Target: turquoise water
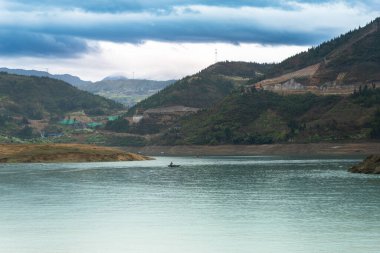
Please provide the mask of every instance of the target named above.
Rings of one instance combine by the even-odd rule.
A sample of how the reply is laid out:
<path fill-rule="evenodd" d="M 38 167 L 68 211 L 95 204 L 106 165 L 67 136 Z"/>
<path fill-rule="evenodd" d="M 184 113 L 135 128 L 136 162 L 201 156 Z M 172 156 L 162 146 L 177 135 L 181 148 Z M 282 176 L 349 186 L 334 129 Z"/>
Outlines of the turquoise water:
<path fill-rule="evenodd" d="M 311 252 L 326 253 L 380 253 L 380 176 L 352 174 L 345 171 L 353 164 L 357 163 L 359 159 L 340 157 L 303 158 L 299 157 L 233 157 L 177 158 L 161 157 L 154 161 L 81 164 L 52 164 L 0 165 L 0 253 L 117 253 L 121 252 L 146 253 L 244 253 L 248 252 L 263 253 L 307 253 Z M 167 168 L 170 161 L 181 164 L 181 168 Z"/>

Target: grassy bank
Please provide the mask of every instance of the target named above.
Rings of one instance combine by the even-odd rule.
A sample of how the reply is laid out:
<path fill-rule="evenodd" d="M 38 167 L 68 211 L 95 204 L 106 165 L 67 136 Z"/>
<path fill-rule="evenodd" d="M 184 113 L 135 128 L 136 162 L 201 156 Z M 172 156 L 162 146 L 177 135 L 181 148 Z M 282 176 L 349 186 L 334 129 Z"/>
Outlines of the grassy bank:
<path fill-rule="evenodd" d="M 96 162 L 119 161 L 135 161 L 148 160 L 149 158 L 144 156 L 126 152 L 116 148 L 104 147 L 92 145 L 72 144 L 2 144 L 0 147 L 0 163 L 34 163 L 57 162 Z"/>

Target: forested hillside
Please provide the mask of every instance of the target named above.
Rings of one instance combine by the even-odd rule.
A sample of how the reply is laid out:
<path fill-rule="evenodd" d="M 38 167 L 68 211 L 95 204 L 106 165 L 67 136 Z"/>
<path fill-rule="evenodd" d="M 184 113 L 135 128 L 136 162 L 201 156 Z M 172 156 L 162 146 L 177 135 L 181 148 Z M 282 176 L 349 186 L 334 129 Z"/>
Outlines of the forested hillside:
<path fill-rule="evenodd" d="M 266 91 L 254 91 L 250 93 L 244 93 L 236 92 L 211 108 L 182 119 L 176 124 L 176 128 L 169 129 L 160 139 L 161 144 L 262 144 L 292 142 L 312 142 L 346 140 L 354 140 L 380 138 L 380 89 L 373 90 L 367 88 L 348 97 L 336 96 L 318 96 L 311 94 L 303 94 L 284 96 Z"/>

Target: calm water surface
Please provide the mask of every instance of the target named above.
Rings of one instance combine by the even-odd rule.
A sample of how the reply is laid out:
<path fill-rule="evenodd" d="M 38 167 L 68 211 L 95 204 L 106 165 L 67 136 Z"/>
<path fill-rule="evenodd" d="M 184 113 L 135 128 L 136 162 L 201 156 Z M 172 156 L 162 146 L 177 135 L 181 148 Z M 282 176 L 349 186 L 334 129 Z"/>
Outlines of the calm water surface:
<path fill-rule="evenodd" d="M 233 157 L 177 158 L 161 157 L 154 161 L 80 164 L 52 164 L 0 165 L 0 253 L 117 253 L 121 252 L 146 253 L 247 253 L 307 253 L 311 252 L 326 253 L 380 253 L 380 176 L 351 174 L 345 170 L 360 160 L 344 157 L 301 158 L 297 157 Z M 167 168 L 170 161 L 181 164 L 181 168 Z"/>

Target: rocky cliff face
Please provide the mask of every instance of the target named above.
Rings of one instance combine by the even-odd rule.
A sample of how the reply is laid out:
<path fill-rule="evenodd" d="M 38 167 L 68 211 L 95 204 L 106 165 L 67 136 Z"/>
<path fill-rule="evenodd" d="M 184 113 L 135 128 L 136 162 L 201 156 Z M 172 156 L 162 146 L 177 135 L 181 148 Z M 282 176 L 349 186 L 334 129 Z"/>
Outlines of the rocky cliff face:
<path fill-rule="evenodd" d="M 357 165 L 356 165 L 349 169 L 350 172 L 356 173 L 375 174 L 380 174 L 380 155 L 372 155 L 368 157 L 364 160 L 364 161 Z"/>

